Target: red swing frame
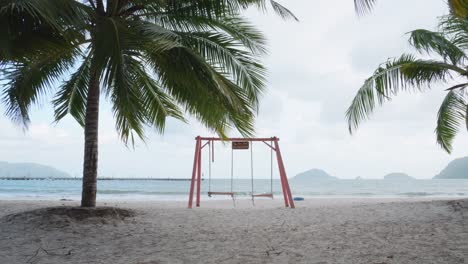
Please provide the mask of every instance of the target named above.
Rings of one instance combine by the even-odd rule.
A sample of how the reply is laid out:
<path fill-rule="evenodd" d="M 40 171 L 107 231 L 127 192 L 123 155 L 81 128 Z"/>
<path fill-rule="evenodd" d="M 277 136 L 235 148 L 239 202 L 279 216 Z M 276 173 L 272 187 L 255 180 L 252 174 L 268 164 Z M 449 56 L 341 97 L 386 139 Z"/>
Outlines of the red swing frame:
<path fill-rule="evenodd" d="M 188 209 L 192 208 L 194 192 L 195 190 L 195 182 L 197 183 L 196 194 L 196 207 L 200 207 L 201 171 L 201 167 L 202 149 L 208 145 L 213 146 L 213 142 L 216 141 L 243 142 L 247 141 L 250 142 L 262 142 L 272 149 L 276 154 L 277 161 L 281 183 L 282 190 L 284 199 L 285 207 L 295 208 L 294 203 L 286 173 L 285 167 L 283 162 L 279 145 L 279 138 L 275 137 L 267 138 L 225 138 L 227 139 L 212 137 L 204 137 L 198 136 L 195 138 L 196 142 L 193 167 L 188 205 Z M 211 194 L 228 195 L 233 196 L 234 194 L 230 192 L 211 192 Z M 273 145 L 267 143 L 272 141 Z"/>

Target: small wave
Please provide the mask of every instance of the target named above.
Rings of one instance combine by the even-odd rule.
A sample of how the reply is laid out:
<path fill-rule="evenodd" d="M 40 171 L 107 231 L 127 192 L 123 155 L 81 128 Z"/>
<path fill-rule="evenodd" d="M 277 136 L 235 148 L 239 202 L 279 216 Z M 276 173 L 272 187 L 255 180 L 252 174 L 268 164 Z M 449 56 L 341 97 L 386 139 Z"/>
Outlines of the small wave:
<path fill-rule="evenodd" d="M 145 191 L 127 190 L 98 190 L 98 194 L 130 194 L 149 195 L 174 195 L 187 194 L 187 192 L 179 192 L 173 191 L 175 192 L 165 191 Z"/>
<path fill-rule="evenodd" d="M 352 195 L 361 196 L 370 196 L 379 195 L 375 193 L 365 192 L 361 192 L 363 193 L 356 193 Z"/>
<path fill-rule="evenodd" d="M 455 193 L 437 192 L 404 192 L 406 193 L 401 193 L 397 195 L 404 196 L 414 197 L 425 196 L 463 196 L 467 194 L 463 193 Z"/>

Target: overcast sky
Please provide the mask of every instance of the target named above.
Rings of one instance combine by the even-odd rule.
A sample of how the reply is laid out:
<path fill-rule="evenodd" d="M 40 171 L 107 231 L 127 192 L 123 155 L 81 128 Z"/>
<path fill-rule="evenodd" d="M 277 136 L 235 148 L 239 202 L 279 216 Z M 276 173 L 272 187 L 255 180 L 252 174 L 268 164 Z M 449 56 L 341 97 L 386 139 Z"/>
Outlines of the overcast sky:
<path fill-rule="evenodd" d="M 312 168 L 319 168 L 341 178 L 381 178 L 389 172 L 405 172 L 417 178 L 432 178 L 452 159 L 467 155 L 468 136 L 464 130 L 457 138 L 453 155 L 448 155 L 436 145 L 434 132 L 437 109 L 444 96 L 443 86 L 434 86 L 432 91 L 422 94 L 402 94 L 381 108 L 352 136 L 348 133 L 344 113 L 363 80 L 371 74 L 379 64 L 404 52 L 411 52 L 405 33 L 418 28 L 435 29 L 438 16 L 448 13 L 445 0 L 380 0 L 372 14 L 362 17 L 355 16 L 352 0 L 282 0 L 299 18 L 301 22 L 283 21 L 272 13 L 265 15 L 252 10 L 245 14 L 267 35 L 270 53 L 264 61 L 269 70 L 268 91 L 262 100 L 260 112 L 256 124 L 257 136 L 279 136 L 288 177 Z M 163 136 L 149 130 L 147 145 L 138 141 L 135 150 L 126 148 L 118 139 L 109 106 L 103 103 L 100 117 L 100 154 L 99 175 L 110 177 L 190 177 L 193 159 L 194 139 L 196 135 L 211 135 L 194 120 L 188 125 L 170 120 Z M 56 125 L 52 123 L 52 111 L 47 98 L 41 108 L 34 108 L 30 130 L 24 133 L 4 117 L 0 117 L 0 160 L 12 162 L 32 162 L 50 165 L 76 176 L 81 176 L 83 155 L 83 131 L 69 118 Z M 254 145 L 255 174 L 260 178 L 269 176 L 270 153 L 263 145 Z M 223 178 L 228 176 L 230 155 L 230 150 L 218 144 L 213 177 Z M 236 176 L 247 177 L 250 164 L 249 152 L 235 152 Z"/>

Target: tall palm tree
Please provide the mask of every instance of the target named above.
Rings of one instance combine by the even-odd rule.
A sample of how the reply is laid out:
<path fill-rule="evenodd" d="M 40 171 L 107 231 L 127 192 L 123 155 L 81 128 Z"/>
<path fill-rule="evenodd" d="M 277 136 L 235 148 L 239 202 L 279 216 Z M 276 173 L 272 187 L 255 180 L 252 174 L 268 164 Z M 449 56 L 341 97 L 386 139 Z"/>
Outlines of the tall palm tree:
<path fill-rule="evenodd" d="M 434 32 L 421 29 L 410 32 L 410 43 L 419 53 L 435 54 L 434 59 L 421 59 L 411 55 L 403 54 L 398 58 L 389 60 L 378 68 L 371 77 L 367 79 L 356 95 L 346 113 L 350 132 L 354 131 L 362 121 L 368 118 L 375 108 L 377 104 L 381 105 L 402 91 L 425 91 L 431 88 L 431 84 L 438 83 L 458 82 L 459 83 L 447 88 L 447 94 L 441 105 L 438 113 L 436 130 L 437 142 L 444 150 L 450 153 L 452 149 L 452 142 L 461 124 L 465 122 L 468 130 L 468 95 L 466 89 L 468 85 L 468 58 L 466 52 L 468 48 L 468 19 L 454 16 L 441 17 L 440 32 Z"/>
<path fill-rule="evenodd" d="M 0 81 L 4 81 L 3 96 L 7 115 L 17 123 L 28 126 L 30 106 L 40 101 L 42 96 L 51 92 L 55 94 L 53 102 L 57 122 L 69 114 L 83 127 L 85 137 L 82 198 L 81 206 L 93 208 L 96 204 L 96 192 L 98 157 L 98 123 L 99 104 L 101 95 L 111 102 L 117 130 L 122 140 L 127 144 L 133 144 L 135 137 L 145 139 L 145 129 L 150 126 L 162 133 L 167 117 L 183 120 L 185 113 L 193 116 L 206 126 L 223 136 L 229 128 L 234 127 L 244 135 L 253 134 L 253 120 L 265 81 L 265 70 L 259 60 L 266 51 L 264 37 L 256 28 L 241 16 L 241 11 L 251 6 L 265 10 L 268 2 L 280 16 L 295 18 L 293 14 L 275 1 L 259 0 L 106 0 L 1 0 L 0 5 Z"/>
<path fill-rule="evenodd" d="M 455 16 L 463 18 L 467 18 L 468 16 L 468 0 L 448 0 L 449 7 L 451 11 L 451 13 Z M 357 13 L 359 14 L 363 14 L 369 12 L 373 8 L 377 1 L 378 0 L 354 0 L 355 8 Z"/>

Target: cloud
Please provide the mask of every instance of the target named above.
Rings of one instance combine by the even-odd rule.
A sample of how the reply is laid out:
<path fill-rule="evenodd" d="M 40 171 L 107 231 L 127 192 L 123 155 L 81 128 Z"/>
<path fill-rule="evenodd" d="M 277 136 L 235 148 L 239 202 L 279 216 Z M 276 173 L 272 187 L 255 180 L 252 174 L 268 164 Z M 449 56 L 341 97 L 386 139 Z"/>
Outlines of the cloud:
<path fill-rule="evenodd" d="M 270 54 L 263 59 L 269 70 L 268 89 L 262 100 L 256 124 L 258 136 L 277 136 L 281 138 L 281 146 L 289 176 L 314 167 L 321 168 L 339 177 L 352 178 L 359 176 L 370 178 L 380 178 L 390 171 L 403 171 L 420 178 L 431 178 L 451 159 L 466 154 L 465 148 L 468 137 L 463 131 L 456 141 L 454 155 L 448 156 L 435 145 L 434 127 L 437 109 L 444 96 L 443 86 L 435 85 L 432 91 L 422 94 L 402 94 L 376 111 L 370 120 L 362 125 L 355 135 L 349 135 L 344 114 L 357 90 L 378 65 L 388 58 L 397 56 L 404 52 L 412 52 L 408 45 L 406 32 L 418 28 L 435 29 L 436 17 L 448 13 L 444 1 L 412 0 L 379 1 L 373 14 L 362 17 L 355 16 L 352 0 L 329 1 L 325 0 L 282 1 L 300 18 L 300 22 L 284 21 L 272 14 L 262 15 L 256 10 L 249 10 L 245 15 L 265 33 L 269 41 Z M 195 120 L 189 119 L 188 124 L 173 120 L 168 120 L 165 133 L 161 135 L 149 130 L 147 143 L 138 142 L 134 149 L 125 147 L 120 141 L 116 132 L 113 117 L 108 103 L 103 103 L 100 115 L 100 175 L 120 177 L 189 177 L 193 160 L 194 137 L 198 135 L 214 135 Z M 0 119 L 0 160 L 15 161 L 32 161 L 52 165 L 76 175 L 81 175 L 83 148 L 83 131 L 70 117 L 56 125 L 52 125 L 52 109 L 46 106 L 43 110 L 34 112 L 32 129 L 24 134 L 4 119 Z M 259 158 L 259 170 L 268 165 L 260 162 L 265 150 L 257 147 L 254 154 Z M 223 155 L 221 150 L 217 166 L 229 161 L 228 151 Z M 222 172 L 215 177 L 224 177 Z M 240 163 L 245 158 L 239 157 Z M 232 132 L 233 137 L 239 133 Z"/>

